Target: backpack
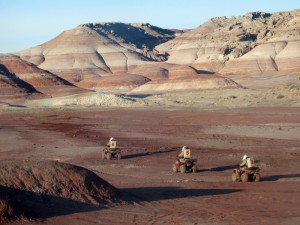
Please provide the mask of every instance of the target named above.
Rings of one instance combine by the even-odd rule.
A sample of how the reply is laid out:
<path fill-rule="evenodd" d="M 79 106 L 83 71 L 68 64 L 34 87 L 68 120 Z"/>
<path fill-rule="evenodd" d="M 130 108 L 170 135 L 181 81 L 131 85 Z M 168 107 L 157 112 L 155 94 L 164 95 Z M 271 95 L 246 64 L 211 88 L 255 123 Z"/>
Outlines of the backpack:
<path fill-rule="evenodd" d="M 117 148 L 117 141 L 116 140 L 112 140 L 111 142 L 110 140 L 110 148 L 113 149 Z"/>
<path fill-rule="evenodd" d="M 250 158 L 250 157 L 246 159 L 247 164 L 248 168 L 256 167 L 255 166 L 255 162 L 253 157 Z"/>
<path fill-rule="evenodd" d="M 191 150 L 190 149 L 187 149 L 183 150 L 184 157 L 185 159 L 189 159 L 191 156 Z"/>

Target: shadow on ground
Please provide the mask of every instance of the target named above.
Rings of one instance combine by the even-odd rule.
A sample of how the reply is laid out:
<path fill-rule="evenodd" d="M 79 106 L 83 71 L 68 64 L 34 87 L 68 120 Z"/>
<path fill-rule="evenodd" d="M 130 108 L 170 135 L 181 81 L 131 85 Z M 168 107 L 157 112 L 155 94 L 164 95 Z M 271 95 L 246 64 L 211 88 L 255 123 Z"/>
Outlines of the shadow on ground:
<path fill-rule="evenodd" d="M 229 194 L 241 191 L 242 190 L 236 189 L 182 189 L 178 187 L 167 186 L 165 187 L 149 187 L 133 188 L 129 188 L 121 189 L 121 190 L 125 195 L 129 196 L 133 196 L 136 198 L 134 199 L 130 198 L 130 201 L 153 201 L 164 200 L 181 198 L 192 197 L 206 196 L 221 195 Z"/>
<path fill-rule="evenodd" d="M 238 168 L 239 168 L 239 164 L 234 164 L 232 165 L 220 166 L 218 167 L 207 169 L 198 170 L 198 172 L 202 172 L 215 171 L 220 171 L 218 172 L 222 171 L 231 170 Z M 258 163 L 261 161 L 257 160 L 256 159 L 256 163 Z"/>
<path fill-rule="evenodd" d="M 232 170 L 239 167 L 239 166 L 238 164 L 234 164 L 234 165 L 223 166 L 207 169 L 198 170 L 198 172 L 202 172 L 215 171 L 221 171 Z"/>
<path fill-rule="evenodd" d="M 6 207 L 2 207 L 0 214 L 4 216 L 6 212 L 6 219 L 16 219 L 20 217 L 24 217 L 29 218 L 35 220 L 41 220 L 52 217 L 57 216 L 66 215 L 81 212 L 86 212 L 98 210 L 105 208 L 89 204 L 85 204 L 80 202 L 51 195 L 43 194 L 36 192 L 21 190 L 0 186 L 0 201 L 3 204 L 7 204 Z M 9 208 L 9 212 L 1 211 Z"/>
<path fill-rule="evenodd" d="M 198 74 L 207 74 L 212 75 L 215 73 L 205 70 L 199 70 L 195 69 Z"/>
<path fill-rule="evenodd" d="M 300 173 L 296 174 L 291 174 L 275 175 L 262 177 L 262 180 L 265 181 L 278 181 L 279 179 L 290 178 L 300 178 Z"/>
<path fill-rule="evenodd" d="M 153 152 L 147 152 L 139 153 L 128 155 L 122 155 L 122 159 L 129 159 L 133 158 L 146 156 L 151 155 L 166 153 L 177 151 L 177 149 L 170 149 L 168 150 L 161 150 Z"/>
<path fill-rule="evenodd" d="M 152 96 L 152 94 L 129 94 L 125 96 L 128 97 L 133 98 L 137 98 L 141 99 L 146 98 Z"/>

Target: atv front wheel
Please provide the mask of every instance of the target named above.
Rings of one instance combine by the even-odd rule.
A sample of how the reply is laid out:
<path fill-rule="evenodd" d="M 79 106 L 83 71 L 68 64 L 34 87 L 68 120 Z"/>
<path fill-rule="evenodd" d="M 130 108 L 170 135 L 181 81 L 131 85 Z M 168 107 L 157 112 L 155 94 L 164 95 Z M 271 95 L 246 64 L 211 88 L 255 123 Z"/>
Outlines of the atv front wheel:
<path fill-rule="evenodd" d="M 249 180 L 249 175 L 247 173 L 243 173 L 241 176 L 242 183 L 243 182 L 248 182 Z"/>
<path fill-rule="evenodd" d="M 233 172 L 232 175 L 232 181 L 235 182 L 239 182 L 241 179 L 239 175 L 237 173 Z"/>
<path fill-rule="evenodd" d="M 173 164 L 172 166 L 172 170 L 175 174 L 176 173 L 178 172 L 177 168 L 175 164 Z"/>
<path fill-rule="evenodd" d="M 261 178 L 259 173 L 255 173 L 254 175 L 255 177 L 254 181 L 257 182 L 259 182 Z"/>
<path fill-rule="evenodd" d="M 186 173 L 186 169 L 185 165 L 181 165 L 180 168 L 180 172 L 182 173 Z"/>

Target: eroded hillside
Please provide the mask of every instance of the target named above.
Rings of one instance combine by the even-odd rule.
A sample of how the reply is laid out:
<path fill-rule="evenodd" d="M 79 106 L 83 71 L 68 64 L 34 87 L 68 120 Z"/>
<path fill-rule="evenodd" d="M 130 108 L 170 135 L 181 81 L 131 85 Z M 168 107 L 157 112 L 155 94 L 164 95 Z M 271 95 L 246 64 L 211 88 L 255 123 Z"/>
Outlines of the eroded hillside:
<path fill-rule="evenodd" d="M 245 82 L 233 75 L 254 75 L 281 72 L 279 73 L 300 74 L 300 28 L 300 9 L 289 12 L 270 13 L 256 12 L 248 13 L 243 16 L 227 18 L 223 17 L 213 18 L 196 28 L 184 31 L 158 28 L 147 23 L 136 23 L 128 24 L 116 22 L 112 23 L 87 23 L 66 31 L 48 42 L 29 49 L 11 54 L 1 55 L 0 62 L 9 73 L 1 73 L 1 92 L 14 93 L 28 93 L 28 87 L 37 92 L 49 96 L 60 96 L 80 93 L 89 90 L 140 93 L 196 90 L 238 88 L 245 86 Z M 7 77 L 7 74 L 12 74 L 22 83 L 13 84 L 12 76 Z"/>
<path fill-rule="evenodd" d="M 299 72 L 300 50 L 299 51 L 300 35 L 300 10 L 296 10 L 291 12 L 269 13 L 258 12 L 248 13 L 243 16 L 227 18 L 225 17 L 219 17 L 213 18 L 197 28 L 186 32 L 180 35 L 174 39 L 157 47 L 160 52 L 165 52 L 169 54 L 168 62 L 171 63 L 189 65 L 199 70 L 207 70 L 213 72 L 219 72 L 225 74 L 229 74 L 260 73 L 272 71 L 280 71 Z"/>

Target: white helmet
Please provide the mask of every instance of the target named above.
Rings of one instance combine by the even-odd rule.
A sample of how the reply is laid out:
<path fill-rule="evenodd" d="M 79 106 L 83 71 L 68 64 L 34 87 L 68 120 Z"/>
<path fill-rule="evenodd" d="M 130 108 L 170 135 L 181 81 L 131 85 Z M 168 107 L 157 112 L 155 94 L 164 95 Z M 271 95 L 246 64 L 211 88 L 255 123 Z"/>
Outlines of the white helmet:
<path fill-rule="evenodd" d="M 186 150 L 188 147 L 187 146 L 183 146 L 182 149 L 182 151 Z"/>
<path fill-rule="evenodd" d="M 246 155 L 244 155 L 242 159 L 243 160 L 244 160 L 249 157 Z"/>
<path fill-rule="evenodd" d="M 111 141 L 114 140 L 114 137 L 111 137 L 110 139 Z"/>

